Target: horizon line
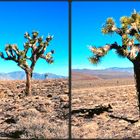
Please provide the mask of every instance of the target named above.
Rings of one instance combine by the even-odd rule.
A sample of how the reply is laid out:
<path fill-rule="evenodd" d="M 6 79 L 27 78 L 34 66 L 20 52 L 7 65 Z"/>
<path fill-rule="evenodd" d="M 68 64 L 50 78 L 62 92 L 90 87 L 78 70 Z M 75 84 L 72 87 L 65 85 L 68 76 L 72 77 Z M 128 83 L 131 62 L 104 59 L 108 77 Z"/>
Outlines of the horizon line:
<path fill-rule="evenodd" d="M 100 70 L 113 68 L 134 68 L 130 66 L 131 67 L 112 67 L 100 68 L 72 68 L 72 70 L 75 69 L 82 69 L 80 70 L 84 69 L 95 70 Z"/>
<path fill-rule="evenodd" d="M 70 77 L 67 75 L 60 75 L 62 74 L 59 75 L 59 74 L 47 72 L 45 73 L 33 72 L 34 75 L 34 73 L 41 74 L 53 74 L 58 76 Z M 25 73 L 25 71 L 19 70 L 17 71 L 5 72 L 0 72 L 0 74 L 7 74 L 15 72 L 21 72 Z"/>

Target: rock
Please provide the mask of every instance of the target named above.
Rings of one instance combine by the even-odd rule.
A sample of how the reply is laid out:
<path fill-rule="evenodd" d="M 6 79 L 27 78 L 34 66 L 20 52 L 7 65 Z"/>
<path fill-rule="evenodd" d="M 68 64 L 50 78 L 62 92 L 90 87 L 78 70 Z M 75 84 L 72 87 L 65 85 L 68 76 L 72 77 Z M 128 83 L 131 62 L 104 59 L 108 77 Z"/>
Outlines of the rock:
<path fill-rule="evenodd" d="M 64 102 L 61 104 L 61 108 L 69 108 L 69 102 Z"/>
<path fill-rule="evenodd" d="M 69 94 L 69 90 L 67 89 L 65 90 L 64 91 L 65 94 Z"/>
<path fill-rule="evenodd" d="M 39 104 L 35 107 L 36 109 L 37 110 L 41 112 L 46 112 L 47 111 L 45 105 L 40 103 L 41 104 Z"/>
<path fill-rule="evenodd" d="M 16 97 L 17 95 L 20 99 L 21 98 L 25 97 L 25 92 L 20 91 L 22 92 L 17 92 Z"/>
<path fill-rule="evenodd" d="M 2 91 L 0 93 L 0 98 L 4 98 L 6 94 Z"/>
<path fill-rule="evenodd" d="M 34 108 L 29 108 L 28 110 L 24 110 L 23 108 L 23 110 L 21 109 L 19 113 L 21 117 L 22 117 L 26 118 L 30 116 L 33 117 L 38 115 L 40 113 Z"/>
<path fill-rule="evenodd" d="M 52 99 L 55 100 L 59 99 L 61 97 L 57 96 L 53 96 Z"/>
<path fill-rule="evenodd" d="M 21 85 L 17 85 L 18 90 L 20 88 L 24 88 L 25 86 L 25 84 L 19 84 Z"/>
<path fill-rule="evenodd" d="M 68 102 L 69 101 L 69 97 L 66 95 L 60 95 L 60 101 L 63 102 Z"/>
<path fill-rule="evenodd" d="M 72 104 L 76 104 L 81 103 L 81 101 L 78 97 L 77 99 L 73 99 L 72 102 Z"/>
<path fill-rule="evenodd" d="M 9 124 L 18 122 L 17 121 L 17 118 L 16 118 L 10 117 L 12 118 L 8 118 L 3 121 L 7 123 Z"/>
<path fill-rule="evenodd" d="M 51 100 L 45 100 L 45 105 L 51 105 L 52 104 Z"/>
<path fill-rule="evenodd" d="M 39 99 L 39 96 L 36 96 L 35 99 Z"/>
<path fill-rule="evenodd" d="M 14 93 L 12 93 L 9 89 L 6 94 L 10 97 L 14 97 L 15 96 Z"/>
<path fill-rule="evenodd" d="M 48 94 L 47 97 L 50 98 L 52 97 L 52 94 Z"/>

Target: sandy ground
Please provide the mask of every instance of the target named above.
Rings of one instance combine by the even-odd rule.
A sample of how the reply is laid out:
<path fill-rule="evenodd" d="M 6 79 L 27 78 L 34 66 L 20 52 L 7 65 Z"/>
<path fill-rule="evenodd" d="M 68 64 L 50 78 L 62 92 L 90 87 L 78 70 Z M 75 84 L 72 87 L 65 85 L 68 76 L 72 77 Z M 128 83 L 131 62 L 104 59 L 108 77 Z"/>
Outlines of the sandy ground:
<path fill-rule="evenodd" d="M 91 81 L 73 81 L 72 96 L 72 137 L 75 138 L 107 138 L 105 139 L 112 138 L 122 139 L 133 138 L 140 138 L 140 121 L 138 121 L 139 117 L 139 114 L 137 104 L 137 98 L 136 91 L 133 79 L 114 79 L 112 80 L 101 80 L 95 81 L 97 80 Z"/>
<path fill-rule="evenodd" d="M 32 96 L 27 97 L 24 95 L 25 83 L 24 81 L 0 81 L 0 99 L 1 97 L 0 106 L 0 139 L 9 139 L 13 138 L 13 139 L 17 138 L 28 139 L 37 139 L 60 138 L 68 138 L 68 115 L 67 115 L 69 110 L 68 85 L 68 81 L 66 80 L 47 80 L 41 81 L 37 80 L 39 81 L 32 81 Z"/>

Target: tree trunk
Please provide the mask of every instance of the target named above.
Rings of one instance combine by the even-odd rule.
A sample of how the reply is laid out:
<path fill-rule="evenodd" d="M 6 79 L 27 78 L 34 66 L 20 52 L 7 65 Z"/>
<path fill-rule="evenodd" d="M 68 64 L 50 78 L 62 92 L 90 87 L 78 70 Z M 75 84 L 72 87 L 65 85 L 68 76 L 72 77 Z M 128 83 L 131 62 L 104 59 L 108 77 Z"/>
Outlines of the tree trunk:
<path fill-rule="evenodd" d="M 140 62 L 135 62 L 134 65 L 134 74 L 136 85 L 137 95 L 138 101 L 139 113 L 140 115 Z"/>
<path fill-rule="evenodd" d="M 31 72 L 30 71 L 26 71 L 26 92 L 25 90 L 26 94 L 27 95 L 29 95 L 27 96 L 31 95 Z"/>

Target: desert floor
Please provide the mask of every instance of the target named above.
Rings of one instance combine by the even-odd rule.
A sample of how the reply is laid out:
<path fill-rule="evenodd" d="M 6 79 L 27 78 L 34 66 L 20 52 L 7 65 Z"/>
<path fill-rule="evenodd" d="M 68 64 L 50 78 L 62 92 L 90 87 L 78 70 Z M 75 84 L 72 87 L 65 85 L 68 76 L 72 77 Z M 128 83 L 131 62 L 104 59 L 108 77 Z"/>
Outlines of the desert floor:
<path fill-rule="evenodd" d="M 58 79 L 60 80 L 52 80 L 36 81 L 32 81 L 32 96 L 27 97 L 24 95 L 25 83 L 24 81 L 0 81 L 0 99 L 1 97 L 0 106 L 0 139 L 21 138 L 26 139 L 30 138 L 35 139 L 58 138 L 67 138 L 68 136 L 68 113 L 69 109 L 68 86 L 68 80 L 62 80 Z"/>
<path fill-rule="evenodd" d="M 138 121 L 139 117 L 139 115 L 137 103 L 137 98 L 136 91 L 133 79 L 115 79 L 111 80 L 93 80 L 73 81 L 72 84 L 72 137 L 75 138 L 97 138 L 101 139 L 116 138 L 120 139 L 125 138 L 125 139 L 130 138 L 140 138 L 140 121 Z"/>

